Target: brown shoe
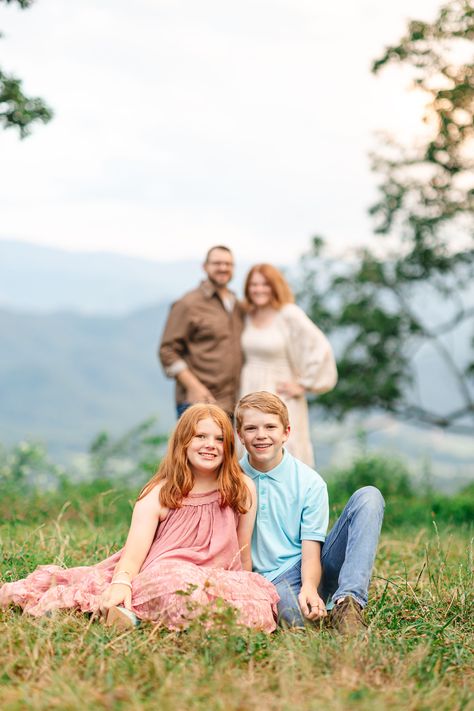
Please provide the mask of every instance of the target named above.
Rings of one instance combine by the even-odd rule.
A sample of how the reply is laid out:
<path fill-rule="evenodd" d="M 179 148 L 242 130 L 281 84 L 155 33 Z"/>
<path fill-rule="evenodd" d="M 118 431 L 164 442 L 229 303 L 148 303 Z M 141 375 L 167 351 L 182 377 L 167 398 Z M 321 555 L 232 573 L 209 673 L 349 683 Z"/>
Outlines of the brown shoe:
<path fill-rule="evenodd" d="M 121 629 L 131 629 L 139 625 L 139 621 L 134 613 L 121 606 L 113 606 L 108 610 L 105 622 L 106 626 L 114 626 Z"/>
<path fill-rule="evenodd" d="M 354 598 L 347 596 L 340 602 L 335 604 L 329 615 L 330 626 L 342 635 L 346 636 L 355 635 L 363 631 L 367 628 L 363 615 L 363 609 Z"/>

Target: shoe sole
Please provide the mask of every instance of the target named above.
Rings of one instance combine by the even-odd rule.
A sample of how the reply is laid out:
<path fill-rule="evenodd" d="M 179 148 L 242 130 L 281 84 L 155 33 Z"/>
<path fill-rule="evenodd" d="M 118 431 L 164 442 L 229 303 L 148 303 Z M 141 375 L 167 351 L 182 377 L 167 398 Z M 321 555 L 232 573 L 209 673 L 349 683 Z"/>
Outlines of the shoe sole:
<path fill-rule="evenodd" d="M 133 612 L 122 607 L 114 606 L 109 609 L 105 621 L 106 626 L 114 626 L 123 629 L 132 629 L 138 626 L 141 623 Z"/>

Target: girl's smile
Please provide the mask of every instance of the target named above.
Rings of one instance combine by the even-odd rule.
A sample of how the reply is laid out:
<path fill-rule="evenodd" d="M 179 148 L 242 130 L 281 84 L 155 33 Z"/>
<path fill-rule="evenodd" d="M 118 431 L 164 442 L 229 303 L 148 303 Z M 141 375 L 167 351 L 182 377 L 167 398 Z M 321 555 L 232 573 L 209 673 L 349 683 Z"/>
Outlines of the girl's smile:
<path fill-rule="evenodd" d="M 217 470 L 222 465 L 224 451 L 222 430 L 219 426 L 213 419 L 209 417 L 199 421 L 196 428 L 196 432 L 186 450 L 187 458 L 192 472 L 194 476 L 201 474 L 206 475 Z"/>

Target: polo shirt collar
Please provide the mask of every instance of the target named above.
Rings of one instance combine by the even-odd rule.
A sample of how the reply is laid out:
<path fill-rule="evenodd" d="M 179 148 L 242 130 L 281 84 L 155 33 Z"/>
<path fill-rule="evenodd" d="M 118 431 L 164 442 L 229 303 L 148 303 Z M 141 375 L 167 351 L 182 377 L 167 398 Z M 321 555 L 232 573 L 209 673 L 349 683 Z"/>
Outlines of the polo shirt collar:
<path fill-rule="evenodd" d="M 285 448 L 283 451 L 283 456 L 281 462 L 274 468 L 267 472 L 262 472 L 256 469 L 254 469 L 250 463 L 247 451 L 244 456 L 246 460 L 246 466 L 247 472 L 252 479 L 257 479 L 259 476 L 264 475 L 274 480 L 278 480 L 282 478 L 285 474 L 286 463 L 289 456 Z"/>

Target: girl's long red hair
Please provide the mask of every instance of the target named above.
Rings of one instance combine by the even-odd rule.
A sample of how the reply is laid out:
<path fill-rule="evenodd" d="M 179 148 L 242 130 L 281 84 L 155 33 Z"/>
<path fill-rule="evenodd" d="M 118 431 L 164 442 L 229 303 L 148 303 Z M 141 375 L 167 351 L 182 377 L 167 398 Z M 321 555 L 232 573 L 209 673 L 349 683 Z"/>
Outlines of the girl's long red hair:
<path fill-rule="evenodd" d="M 188 462 L 186 451 L 197 430 L 198 421 L 211 417 L 223 432 L 223 460 L 218 473 L 217 484 L 220 494 L 221 506 L 230 506 L 235 512 L 244 513 L 249 509 L 249 492 L 236 456 L 234 434 L 229 417 L 219 406 L 210 404 L 196 404 L 187 409 L 181 416 L 169 440 L 167 452 L 155 474 L 141 491 L 138 500 L 144 497 L 160 482 L 165 482 L 160 490 L 160 503 L 165 507 L 174 509 L 182 507 L 182 500 L 193 490 L 194 478 Z"/>

